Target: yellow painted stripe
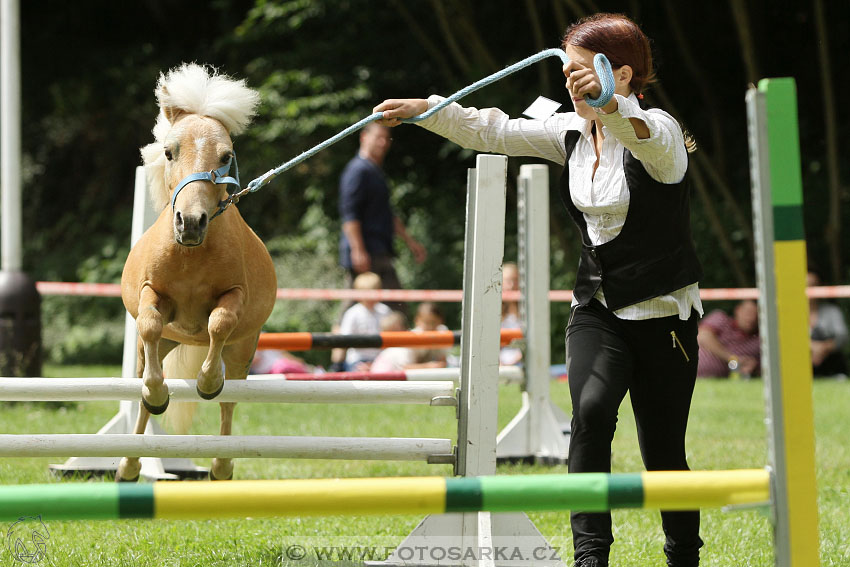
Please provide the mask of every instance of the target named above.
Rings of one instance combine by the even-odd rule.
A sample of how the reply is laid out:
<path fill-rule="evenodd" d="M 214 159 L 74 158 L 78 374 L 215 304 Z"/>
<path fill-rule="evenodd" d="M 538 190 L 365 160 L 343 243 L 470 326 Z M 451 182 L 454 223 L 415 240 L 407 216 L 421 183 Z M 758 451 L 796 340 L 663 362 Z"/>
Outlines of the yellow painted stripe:
<path fill-rule="evenodd" d="M 782 388 L 788 507 L 792 538 L 791 545 L 792 565 L 811 565 L 810 558 L 817 557 L 819 546 L 813 415 L 811 356 L 809 346 L 809 313 L 805 290 L 806 258 L 805 240 L 774 242 L 776 291 Z"/>
<path fill-rule="evenodd" d="M 810 403 L 812 395 L 811 381 L 812 375 L 809 342 L 809 317 L 808 302 L 806 298 L 806 249 L 804 240 L 774 241 L 776 296 L 779 327 L 780 352 L 785 401 L 795 402 L 800 400 L 799 395 L 805 395 Z M 805 405 L 811 410 L 811 404 L 792 403 L 791 407 Z M 813 429 L 805 433 L 813 438 Z M 794 429 L 799 431 L 799 424 L 793 423 Z M 794 408 L 785 407 L 786 411 Z"/>
<path fill-rule="evenodd" d="M 204 518 L 238 518 L 247 517 L 357 515 L 380 514 L 420 514 L 443 513 L 445 509 L 445 479 L 440 477 L 409 478 L 339 479 L 330 482 L 326 479 L 316 480 L 256 481 L 227 481 L 207 483 L 155 483 L 154 488 L 154 517 L 177 519 Z"/>
<path fill-rule="evenodd" d="M 769 481 L 769 472 L 761 469 L 745 469 L 725 471 L 655 471 L 642 473 L 644 492 L 644 507 L 666 510 L 691 510 L 706 507 L 719 507 L 730 505 L 765 502 L 770 500 Z"/>

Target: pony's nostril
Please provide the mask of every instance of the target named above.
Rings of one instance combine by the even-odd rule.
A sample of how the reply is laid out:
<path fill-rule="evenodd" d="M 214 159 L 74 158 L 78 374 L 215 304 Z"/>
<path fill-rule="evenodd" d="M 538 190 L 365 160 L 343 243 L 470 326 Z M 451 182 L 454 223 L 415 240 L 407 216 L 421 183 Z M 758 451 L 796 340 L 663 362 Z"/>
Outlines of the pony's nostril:
<path fill-rule="evenodd" d="M 176 228 L 179 230 L 183 230 L 183 219 L 182 215 L 180 211 L 177 211 L 175 216 L 176 222 Z"/>
<path fill-rule="evenodd" d="M 206 212 L 204 212 L 201 216 L 199 222 L 199 229 L 200 231 L 204 231 L 206 229 L 208 221 L 208 216 Z"/>

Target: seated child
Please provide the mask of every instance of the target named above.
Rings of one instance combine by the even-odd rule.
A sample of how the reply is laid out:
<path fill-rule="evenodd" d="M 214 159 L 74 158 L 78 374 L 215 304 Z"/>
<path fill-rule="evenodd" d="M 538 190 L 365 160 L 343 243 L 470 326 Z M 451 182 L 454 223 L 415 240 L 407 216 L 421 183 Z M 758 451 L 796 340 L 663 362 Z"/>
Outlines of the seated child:
<path fill-rule="evenodd" d="M 378 335 L 381 330 L 380 320 L 391 312 L 389 306 L 374 300 L 362 300 L 351 306 L 344 314 L 341 321 L 339 330 L 340 334 L 357 335 Z M 368 371 L 373 360 L 379 353 L 381 349 L 371 348 L 348 348 L 346 354 L 345 361 L 346 369 L 350 371 Z M 365 290 L 372 290 L 381 289 L 381 281 L 379 276 L 372 272 L 364 272 L 356 277 L 353 283 L 354 289 Z"/>
<path fill-rule="evenodd" d="M 443 313 L 437 303 L 427 301 L 422 303 L 418 306 L 414 322 L 414 331 L 443 331 L 448 330 Z M 415 349 L 414 357 L 418 368 L 432 367 L 435 368 L 442 368 L 447 366 L 447 349 L 437 348 L 435 349 Z"/>
<path fill-rule="evenodd" d="M 413 353 L 412 349 L 405 347 L 391 347 L 381 350 L 372 363 L 371 367 L 371 371 L 376 373 L 385 372 L 395 372 L 404 370 L 407 366 L 414 363 Z M 402 331 L 407 330 L 406 320 L 403 314 L 397 311 L 392 311 L 381 319 L 381 332 Z"/>

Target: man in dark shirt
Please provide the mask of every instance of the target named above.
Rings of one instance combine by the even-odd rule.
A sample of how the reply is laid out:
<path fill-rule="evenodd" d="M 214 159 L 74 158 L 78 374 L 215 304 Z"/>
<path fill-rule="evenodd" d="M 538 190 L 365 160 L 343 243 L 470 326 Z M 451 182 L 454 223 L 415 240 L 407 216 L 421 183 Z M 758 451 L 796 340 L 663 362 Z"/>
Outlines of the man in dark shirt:
<path fill-rule="evenodd" d="M 369 124 L 361 131 L 359 152 L 346 166 L 340 178 L 339 193 L 339 207 L 342 223 L 342 235 L 340 243 L 340 263 L 348 272 L 348 286 L 359 273 L 371 271 L 380 275 L 383 289 L 399 289 L 401 285 L 392 263 L 394 255 L 393 240 L 396 234 L 401 237 L 413 254 L 417 262 L 425 261 L 426 253 L 424 247 L 407 233 L 404 223 L 393 213 L 390 203 L 389 189 L 382 167 L 383 162 L 392 140 L 389 129 L 374 122 Z"/>

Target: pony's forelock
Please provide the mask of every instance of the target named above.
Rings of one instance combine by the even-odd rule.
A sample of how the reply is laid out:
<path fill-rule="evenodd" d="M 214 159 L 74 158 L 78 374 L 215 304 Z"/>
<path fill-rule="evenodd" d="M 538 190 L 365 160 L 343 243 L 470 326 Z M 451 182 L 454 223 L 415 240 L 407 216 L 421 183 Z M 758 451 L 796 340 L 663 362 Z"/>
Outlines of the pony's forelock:
<path fill-rule="evenodd" d="M 245 80 L 236 80 L 221 74 L 214 68 L 193 63 L 186 63 L 161 75 L 155 92 L 161 108 L 169 108 L 213 118 L 221 122 L 232 135 L 237 135 L 243 132 L 255 114 L 259 99 L 259 94 L 246 86 Z"/>
<path fill-rule="evenodd" d="M 210 117 L 219 121 L 232 136 L 242 133 L 252 120 L 259 102 L 259 94 L 245 85 L 245 80 L 235 80 L 219 73 L 215 68 L 194 63 L 185 63 L 160 75 L 155 92 L 160 108 L 153 131 L 156 142 L 140 149 L 146 172 L 150 195 L 156 210 L 161 210 L 169 203 L 169 191 L 165 177 L 166 160 L 163 149 L 163 143 L 172 126 L 166 113 L 166 108 L 173 115 L 179 112 Z"/>

